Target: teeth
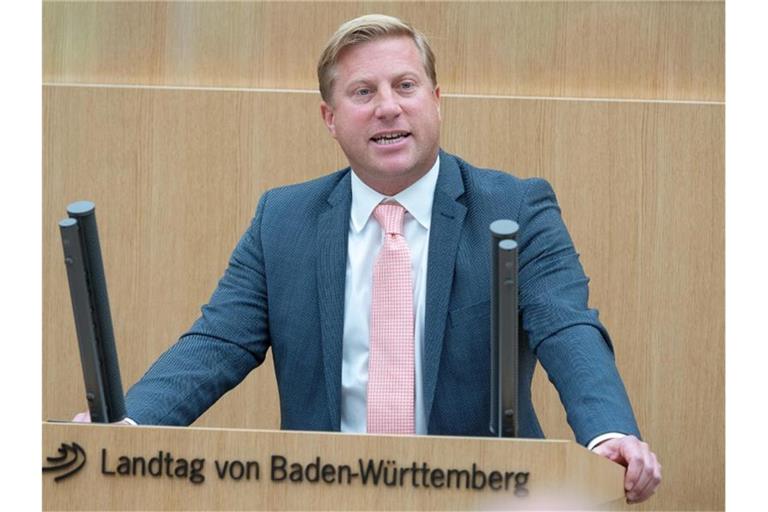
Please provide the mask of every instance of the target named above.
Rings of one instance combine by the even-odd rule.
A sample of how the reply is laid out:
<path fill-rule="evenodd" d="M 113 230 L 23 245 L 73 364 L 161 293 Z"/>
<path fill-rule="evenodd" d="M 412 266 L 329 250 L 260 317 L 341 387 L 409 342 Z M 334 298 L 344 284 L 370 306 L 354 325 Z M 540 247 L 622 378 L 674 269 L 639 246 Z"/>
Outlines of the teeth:
<path fill-rule="evenodd" d="M 407 136 L 407 133 L 398 133 L 394 134 L 389 134 L 380 136 L 373 139 L 377 144 L 391 144 Z"/>

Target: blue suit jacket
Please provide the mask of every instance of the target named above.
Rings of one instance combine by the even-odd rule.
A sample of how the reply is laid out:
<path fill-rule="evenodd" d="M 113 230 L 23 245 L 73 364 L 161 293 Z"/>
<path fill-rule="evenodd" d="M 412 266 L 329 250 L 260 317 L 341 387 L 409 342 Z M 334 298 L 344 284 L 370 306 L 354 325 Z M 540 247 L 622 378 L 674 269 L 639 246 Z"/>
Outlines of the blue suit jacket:
<path fill-rule="evenodd" d="M 520 434 L 524 437 L 544 437 L 531 402 L 530 386 L 537 357 L 557 388 L 578 442 L 584 444 L 601 433 L 616 431 L 640 435 L 615 363 L 610 340 L 595 311 L 588 308 L 588 279 L 584 274 L 549 183 L 540 179 L 521 180 L 505 173 L 479 169 L 443 151 L 434 200 L 429 244 L 423 365 L 424 398 L 429 434 L 489 436 L 489 339 L 489 223 L 503 217 L 519 222 L 519 302 L 522 327 L 527 335 L 520 349 Z M 339 431 L 346 251 L 351 201 L 350 169 L 346 169 L 313 181 L 268 191 L 261 199 L 251 225 L 236 246 L 225 274 L 199 319 L 147 372 L 125 397 L 129 416 L 141 424 L 188 425 L 262 362 L 271 346 L 280 396 L 281 424 L 283 429 Z"/>

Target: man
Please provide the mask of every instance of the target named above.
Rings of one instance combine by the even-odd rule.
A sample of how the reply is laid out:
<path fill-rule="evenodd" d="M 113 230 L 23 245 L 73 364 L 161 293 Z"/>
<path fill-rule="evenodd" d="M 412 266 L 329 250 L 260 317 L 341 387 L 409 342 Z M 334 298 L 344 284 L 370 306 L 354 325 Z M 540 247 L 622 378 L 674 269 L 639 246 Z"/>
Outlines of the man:
<path fill-rule="evenodd" d="M 349 159 L 350 167 L 311 182 L 268 191 L 260 200 L 254 220 L 234 251 L 228 268 L 201 317 L 126 395 L 129 418 L 140 424 L 189 424 L 263 361 L 271 346 L 280 396 L 282 427 L 286 429 L 462 435 L 489 435 L 489 296 L 488 225 L 498 217 L 519 222 L 520 314 L 527 341 L 520 350 L 520 434 L 524 437 L 544 437 L 531 403 L 530 386 L 536 359 L 540 360 L 559 392 L 578 442 L 627 467 L 625 485 L 629 502 L 647 500 L 660 482 L 660 466 L 640 435 L 614 361 L 609 336 L 587 303 L 587 283 L 550 186 L 541 179 L 521 180 L 507 174 L 479 169 L 439 149 L 440 99 L 432 52 L 424 36 L 396 18 L 372 14 L 344 23 L 326 46 L 318 66 L 322 119 Z"/>

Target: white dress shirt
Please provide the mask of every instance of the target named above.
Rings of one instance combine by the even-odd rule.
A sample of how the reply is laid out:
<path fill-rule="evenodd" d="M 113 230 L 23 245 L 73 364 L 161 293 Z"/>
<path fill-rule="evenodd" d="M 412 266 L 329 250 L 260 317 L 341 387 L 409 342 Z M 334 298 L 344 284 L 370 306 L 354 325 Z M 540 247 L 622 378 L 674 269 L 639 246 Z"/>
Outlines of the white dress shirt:
<path fill-rule="evenodd" d="M 352 199 L 349 229 L 345 292 L 341 403 L 341 431 L 346 432 L 366 433 L 366 417 L 372 273 L 374 263 L 383 243 L 384 234 L 382 228 L 372 215 L 374 208 L 383 201 L 390 200 L 396 202 L 405 208 L 403 235 L 410 249 L 413 280 L 415 389 L 415 434 L 427 434 L 427 429 L 423 398 L 422 367 L 425 316 L 428 245 L 433 197 L 439 170 L 439 156 L 429 172 L 418 181 L 393 197 L 382 195 L 364 184 L 353 171 L 351 177 Z"/>

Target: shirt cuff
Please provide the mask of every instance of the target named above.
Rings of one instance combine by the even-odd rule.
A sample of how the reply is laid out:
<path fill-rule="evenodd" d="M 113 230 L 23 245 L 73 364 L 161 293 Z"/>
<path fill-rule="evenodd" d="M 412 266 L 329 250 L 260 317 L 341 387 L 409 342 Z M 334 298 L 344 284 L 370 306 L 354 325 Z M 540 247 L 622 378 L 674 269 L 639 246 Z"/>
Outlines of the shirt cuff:
<path fill-rule="evenodd" d="M 131 425 L 136 426 L 138 425 L 133 419 L 126 417 L 120 421 L 123 421 Z"/>
<path fill-rule="evenodd" d="M 625 437 L 626 434 L 615 432 L 609 432 L 598 436 L 594 438 L 588 443 L 587 448 L 590 450 L 592 450 L 598 445 L 604 441 L 611 439 L 615 439 Z"/>

